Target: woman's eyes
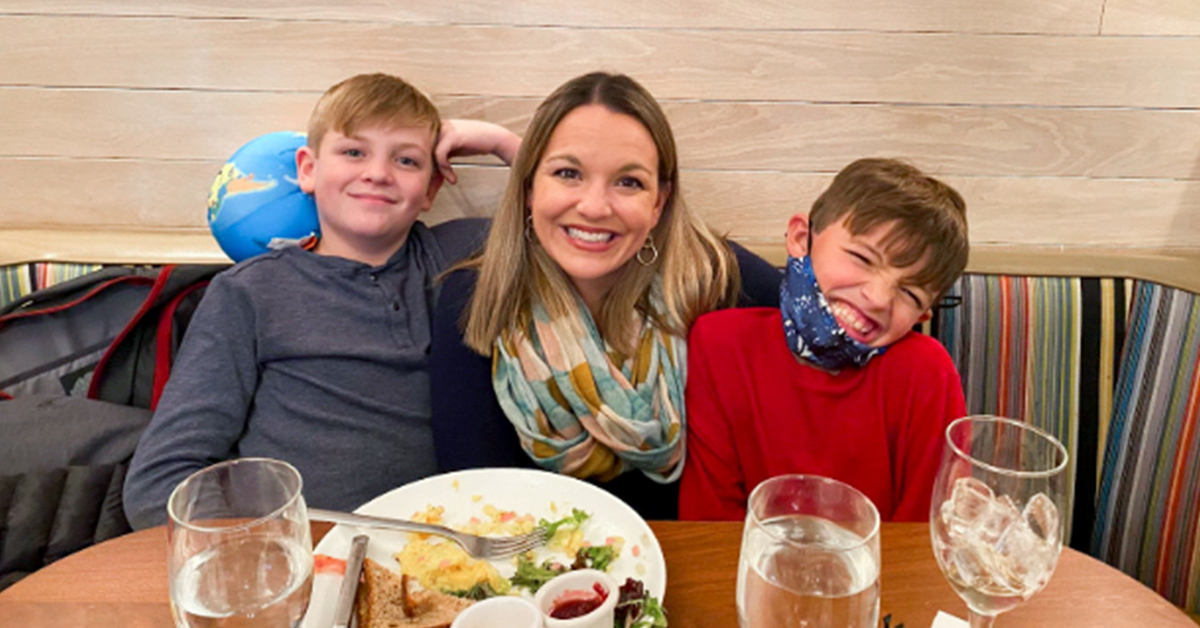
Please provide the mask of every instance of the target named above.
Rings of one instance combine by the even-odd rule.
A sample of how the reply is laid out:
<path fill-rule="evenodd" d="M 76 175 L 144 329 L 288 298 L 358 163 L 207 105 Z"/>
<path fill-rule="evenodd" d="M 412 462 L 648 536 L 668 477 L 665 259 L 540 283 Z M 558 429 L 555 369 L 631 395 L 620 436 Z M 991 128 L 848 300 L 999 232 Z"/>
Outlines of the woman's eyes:
<path fill-rule="evenodd" d="M 618 186 L 622 187 L 638 189 L 645 189 L 646 187 L 644 183 L 638 178 L 630 176 L 623 176 L 618 181 Z"/>
<path fill-rule="evenodd" d="M 576 181 L 583 178 L 582 172 L 578 168 L 562 167 L 552 171 L 552 176 L 560 179 Z M 641 190 L 646 189 L 646 184 L 639 178 L 632 176 L 622 176 L 617 179 L 616 184 L 617 187 Z"/>

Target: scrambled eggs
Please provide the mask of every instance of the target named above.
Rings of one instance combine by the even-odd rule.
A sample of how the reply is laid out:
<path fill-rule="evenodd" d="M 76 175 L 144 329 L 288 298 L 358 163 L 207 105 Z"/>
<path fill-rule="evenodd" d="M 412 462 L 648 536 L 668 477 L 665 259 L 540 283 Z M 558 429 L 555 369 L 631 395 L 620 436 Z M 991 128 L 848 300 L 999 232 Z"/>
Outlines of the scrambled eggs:
<path fill-rule="evenodd" d="M 505 594 L 511 589 L 511 582 L 499 573 L 493 564 L 472 558 L 456 544 L 439 537 L 421 534 L 410 534 L 406 546 L 394 556 L 400 564 L 402 572 L 417 579 L 424 588 L 446 592 L 465 591 L 485 581 L 496 593 Z M 464 525 L 451 526 L 456 529 L 473 534 L 500 536 L 524 534 L 533 530 L 538 522 L 532 515 L 501 510 L 491 505 L 485 505 L 482 510 L 484 518 L 473 517 Z M 590 545 L 578 527 L 560 527 L 547 542 L 547 549 L 565 554 L 569 565 L 580 548 Z M 412 520 L 441 525 L 446 525 L 443 517 L 445 509 L 440 506 L 428 506 L 426 510 L 413 514 Z M 604 541 L 620 553 L 624 541 L 619 537 L 611 537 Z"/>

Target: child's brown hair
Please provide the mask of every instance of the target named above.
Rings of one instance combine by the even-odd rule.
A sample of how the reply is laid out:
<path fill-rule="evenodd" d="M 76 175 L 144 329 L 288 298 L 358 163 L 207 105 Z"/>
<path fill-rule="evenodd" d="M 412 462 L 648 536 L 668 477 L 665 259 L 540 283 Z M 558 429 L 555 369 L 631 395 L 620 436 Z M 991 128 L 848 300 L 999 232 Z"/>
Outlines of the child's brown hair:
<path fill-rule="evenodd" d="M 895 159 L 865 158 L 853 162 L 838 173 L 831 184 L 814 203 L 809 215 L 810 232 L 816 233 L 846 217 L 846 228 L 852 235 L 860 235 L 880 226 L 892 223 L 890 232 L 883 243 L 890 265 L 901 268 L 924 262 L 911 279 L 916 285 L 926 286 L 934 295 L 941 295 L 956 281 L 966 267 L 969 249 L 965 201 L 957 191 L 913 166 Z"/>

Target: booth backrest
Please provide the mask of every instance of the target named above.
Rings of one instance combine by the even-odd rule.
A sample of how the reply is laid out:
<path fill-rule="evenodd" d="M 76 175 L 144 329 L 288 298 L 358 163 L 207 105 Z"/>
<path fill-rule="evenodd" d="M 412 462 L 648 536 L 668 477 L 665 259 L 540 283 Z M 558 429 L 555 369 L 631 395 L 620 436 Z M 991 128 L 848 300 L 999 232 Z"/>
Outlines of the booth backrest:
<path fill-rule="evenodd" d="M 1194 614 L 1200 607 L 1200 363 L 1200 296 L 1149 282 L 1105 278 L 1004 276 L 968 274 L 949 293 L 962 301 L 958 307 L 940 310 L 927 330 L 945 344 L 961 373 L 969 412 L 1015 417 L 1055 434 L 1070 451 L 1074 500 L 1069 522 L 1069 545 L 1116 566 Z"/>
<path fill-rule="evenodd" d="M 1135 291 L 1106 444 L 1102 476 L 1097 498 L 1092 554 L 1144 582 L 1191 613 L 1200 612 L 1200 298 L 1195 294 L 1139 281 Z"/>

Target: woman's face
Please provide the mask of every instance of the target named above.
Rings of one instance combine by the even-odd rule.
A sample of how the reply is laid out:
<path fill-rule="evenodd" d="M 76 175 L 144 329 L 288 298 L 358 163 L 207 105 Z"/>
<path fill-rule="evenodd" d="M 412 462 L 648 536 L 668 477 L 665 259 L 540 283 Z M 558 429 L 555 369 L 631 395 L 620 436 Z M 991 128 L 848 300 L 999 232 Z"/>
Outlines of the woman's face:
<path fill-rule="evenodd" d="M 591 311 L 595 312 L 615 282 L 619 272 L 637 253 L 658 221 L 670 190 L 659 184 L 657 147 L 647 129 L 633 117 L 611 111 L 598 103 L 575 108 L 563 118 L 553 132 L 533 175 L 529 201 L 533 229 L 540 244 L 570 279 Z"/>

